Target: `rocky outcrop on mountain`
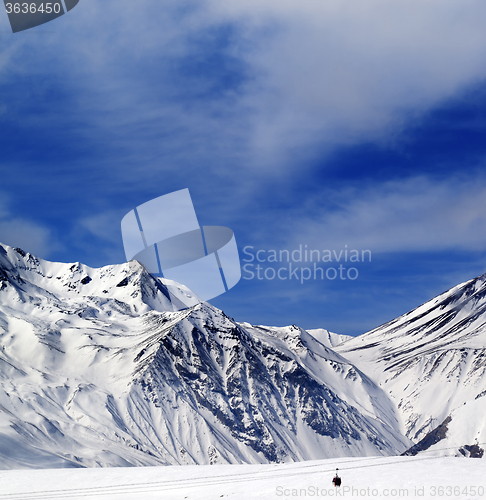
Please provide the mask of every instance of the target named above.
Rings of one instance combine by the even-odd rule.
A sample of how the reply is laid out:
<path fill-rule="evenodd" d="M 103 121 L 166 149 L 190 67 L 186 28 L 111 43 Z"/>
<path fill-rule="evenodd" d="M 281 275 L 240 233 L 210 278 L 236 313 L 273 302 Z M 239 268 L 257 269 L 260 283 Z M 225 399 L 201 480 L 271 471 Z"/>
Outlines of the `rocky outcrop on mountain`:
<path fill-rule="evenodd" d="M 413 444 L 397 430 L 397 413 L 386 392 L 349 361 L 299 327 L 273 328 L 239 324 L 217 309 L 205 303 L 174 313 L 163 282 L 153 277 L 137 261 L 95 270 L 81 264 L 63 264 L 44 261 L 21 250 L 0 245 L 0 467 L 65 467 L 137 465 L 282 462 L 337 456 L 398 454 Z M 181 285 L 181 293 L 188 293 Z"/>

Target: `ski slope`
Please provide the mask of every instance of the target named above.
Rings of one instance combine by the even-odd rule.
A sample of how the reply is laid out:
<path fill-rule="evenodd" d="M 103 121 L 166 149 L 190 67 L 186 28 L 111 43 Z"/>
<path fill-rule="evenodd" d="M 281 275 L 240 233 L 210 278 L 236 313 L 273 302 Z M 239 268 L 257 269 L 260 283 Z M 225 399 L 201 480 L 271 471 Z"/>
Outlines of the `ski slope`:
<path fill-rule="evenodd" d="M 422 456 L 418 457 L 378 457 L 331 459 L 287 464 L 141 467 L 133 468 L 23 470 L 5 471 L 0 472 L 1 489 L 0 499 L 14 499 L 31 500 L 38 499 L 75 498 L 109 500 L 165 499 L 212 500 L 221 498 L 235 500 L 285 498 L 329 497 L 368 498 L 438 498 L 479 499 L 486 498 L 486 467 L 483 460 L 460 458 L 434 458 Z M 338 496 L 331 482 L 337 466 L 343 482 Z"/>

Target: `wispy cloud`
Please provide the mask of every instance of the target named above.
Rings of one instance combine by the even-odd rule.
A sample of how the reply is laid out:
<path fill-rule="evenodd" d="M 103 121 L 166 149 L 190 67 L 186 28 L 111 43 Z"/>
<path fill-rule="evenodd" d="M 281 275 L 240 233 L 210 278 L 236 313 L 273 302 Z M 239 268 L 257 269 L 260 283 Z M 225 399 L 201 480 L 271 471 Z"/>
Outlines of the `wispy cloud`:
<path fill-rule="evenodd" d="M 455 163 L 439 178 L 425 173 L 423 165 L 397 172 L 392 164 L 379 180 L 376 174 L 360 182 L 355 175 L 335 183 L 325 173 L 331 169 L 329 152 L 365 142 L 409 148 L 401 133 L 435 107 L 447 102 L 486 78 L 486 3 L 482 0 L 305 0 L 203 0 L 198 2 L 175 0 L 83 0 L 70 13 L 37 30 L 39 35 L 3 35 L 0 53 L 0 164 L 2 189 L 15 199 L 16 213 L 8 206 L 0 210 L 0 240 L 48 256 L 52 250 L 52 234 L 58 234 L 67 250 L 56 258 L 100 265 L 120 261 L 123 257 L 119 226 L 122 215 L 142 202 L 177 189 L 189 187 L 201 224 L 224 224 L 235 230 L 238 244 L 283 248 L 307 243 L 317 248 L 352 246 L 377 252 L 471 250 L 486 248 L 485 177 L 473 174 L 456 175 L 471 166 Z M 310 310 L 300 289 L 284 292 L 298 299 L 304 318 Z M 247 295 L 236 303 L 255 309 Z M 284 314 L 280 305 L 275 306 L 275 318 Z M 373 165 L 363 163 L 362 169 L 372 173 Z M 340 298 L 348 305 L 348 290 Z M 481 136 L 484 126 L 480 123 L 476 135 Z M 315 296 L 329 298 L 321 289 Z M 280 293 L 268 286 L 268 295 Z M 412 162 L 421 154 L 414 150 Z"/>
<path fill-rule="evenodd" d="M 203 3 L 106 1 L 82 3 L 65 18 L 51 24 L 59 31 L 38 45 L 24 43 L 23 57 L 39 74 L 55 72 L 69 100 L 69 127 L 90 146 L 115 156 L 117 178 L 107 189 L 140 181 L 140 188 L 150 173 L 160 180 L 168 176 L 178 180 L 181 170 L 203 181 L 208 175 L 222 185 L 258 183 L 305 169 L 306 162 L 340 145 L 369 140 L 388 140 L 400 132 L 403 123 L 486 76 L 486 33 L 481 21 L 486 7 L 480 0 L 420 2 L 416 0 L 386 2 L 382 0 L 311 2 L 269 1 L 207 1 Z M 53 102 L 51 115 L 43 116 L 48 124 L 65 120 Z M 58 46 L 58 59 L 46 60 L 45 47 Z M 97 168 L 109 176 L 113 162 L 98 160 Z M 86 37 L 87 26 L 94 36 Z"/>
<path fill-rule="evenodd" d="M 85 255 L 86 263 L 93 267 L 124 262 L 125 258 L 121 234 L 121 220 L 125 213 L 119 210 L 106 210 L 90 216 L 85 217 L 73 222 L 71 234 L 71 239 L 73 246 L 77 248 L 80 254 Z"/>
<path fill-rule="evenodd" d="M 31 220 L 19 217 L 10 209 L 8 202 L 8 196 L 0 192 L 0 242 L 13 247 L 20 247 L 41 257 L 48 258 L 55 250 L 59 248 L 59 244 L 50 229 Z"/>
<path fill-rule="evenodd" d="M 388 181 L 378 184 L 323 192 L 319 198 L 308 200 L 303 211 L 311 216 L 301 213 L 287 224 L 292 228 L 292 244 L 308 243 L 317 248 L 343 248 L 347 244 L 349 248 L 368 249 L 378 252 L 397 252 L 462 250 L 483 251 L 486 247 L 486 177 L 477 174 L 473 176 L 454 177 L 442 180 L 420 176 L 399 181 Z"/>

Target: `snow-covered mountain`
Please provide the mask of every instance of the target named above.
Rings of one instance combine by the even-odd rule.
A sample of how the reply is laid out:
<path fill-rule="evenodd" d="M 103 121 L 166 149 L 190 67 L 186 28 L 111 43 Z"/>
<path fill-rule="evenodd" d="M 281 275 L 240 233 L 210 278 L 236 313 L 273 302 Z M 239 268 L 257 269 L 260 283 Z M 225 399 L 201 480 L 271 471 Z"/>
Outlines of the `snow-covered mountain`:
<path fill-rule="evenodd" d="M 339 345 L 344 342 L 349 340 L 353 338 L 352 336 L 334 333 L 322 328 L 320 329 L 311 329 L 306 331 L 310 334 L 320 342 L 328 347 L 333 348 Z"/>
<path fill-rule="evenodd" d="M 0 464 L 1 468 L 284 462 L 339 456 L 398 454 L 414 444 L 400 433 L 396 409 L 384 390 L 329 346 L 339 342 L 337 337 L 328 337 L 328 342 L 297 327 L 271 328 L 238 323 L 206 303 L 173 313 L 164 284 L 150 275 L 137 261 L 95 270 L 80 264 L 62 264 L 43 261 L 21 250 L 0 245 Z M 190 294 L 183 286 L 179 293 Z"/>
<path fill-rule="evenodd" d="M 486 321 L 486 274 L 459 285 L 431 300 L 410 312 L 365 334 L 348 341 L 336 348 L 338 352 L 354 363 L 391 396 L 401 417 L 402 427 L 398 429 L 415 442 L 424 440 L 414 451 L 426 450 L 429 455 L 440 449 L 436 454 L 469 455 L 468 448 L 486 442 Z"/>

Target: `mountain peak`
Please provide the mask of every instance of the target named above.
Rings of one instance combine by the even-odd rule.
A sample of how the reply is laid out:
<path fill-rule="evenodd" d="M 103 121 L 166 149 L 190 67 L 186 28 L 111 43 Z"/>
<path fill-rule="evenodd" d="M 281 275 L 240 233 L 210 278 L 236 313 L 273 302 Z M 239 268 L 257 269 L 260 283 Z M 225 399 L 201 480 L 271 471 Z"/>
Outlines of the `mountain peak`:
<path fill-rule="evenodd" d="M 347 342 L 336 348 L 338 352 L 357 365 L 377 383 L 393 396 L 403 422 L 403 432 L 414 441 L 423 438 L 446 419 L 454 411 L 476 398 L 486 387 L 486 274 L 456 286 L 432 299 L 413 310 L 369 332 Z M 471 425 L 471 431 L 476 427 Z"/>
<path fill-rule="evenodd" d="M 152 309 L 160 311 L 171 311 L 172 307 L 167 290 L 162 283 L 148 272 L 143 265 L 136 261 L 131 261 L 123 264 L 106 266 L 98 269 L 92 268 L 78 262 L 74 263 L 56 263 L 40 259 L 27 252 L 0 244 L 0 290 L 10 285 L 12 292 L 28 300 L 27 295 L 33 294 L 46 300 L 57 300 L 75 295 L 88 297 L 88 301 L 95 302 L 110 300 L 121 302 L 135 308 L 136 312 Z"/>
<path fill-rule="evenodd" d="M 297 326 L 271 327 L 238 323 L 210 304 L 202 303 L 174 312 L 166 287 L 189 298 L 192 292 L 183 285 L 154 278 L 138 261 L 94 269 L 79 263 L 58 263 L 42 260 L 22 250 L 0 245 L 0 441 L 18 443 L 19 462 L 0 453 L 1 466 L 84 466 L 278 462 L 358 455 L 390 455 L 402 453 L 449 417 L 450 428 L 464 449 L 469 451 L 480 417 L 472 425 L 462 426 L 471 409 L 483 409 L 486 399 L 485 331 L 486 275 L 457 286 L 410 312 L 358 338 L 337 335 L 323 329 L 306 330 Z"/>
<path fill-rule="evenodd" d="M 7 283 L 0 290 L 0 358 L 0 376 L 5 381 L 0 395 L 0 425 L 4 439 L 17 440 L 21 449 L 29 450 L 34 445 L 36 452 L 23 454 L 24 464 L 38 460 L 38 450 L 42 450 L 43 460 L 51 466 L 66 466 L 279 462 L 335 456 L 393 454 L 408 448 L 411 443 L 393 429 L 393 411 L 385 394 L 350 363 L 297 325 L 283 328 L 261 327 L 239 324 L 206 302 L 174 313 L 164 292 L 164 282 L 153 277 L 137 261 L 94 269 L 79 263 L 60 264 L 38 259 L 26 252 L 3 246 L 0 250 L 0 270 Z M 189 296 L 191 292 L 182 285 L 171 283 L 172 287 Z M 13 463 L 0 455 L 0 462 L 8 468 Z"/>

